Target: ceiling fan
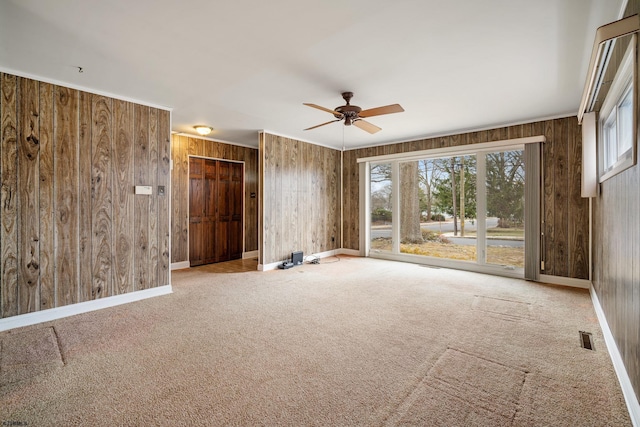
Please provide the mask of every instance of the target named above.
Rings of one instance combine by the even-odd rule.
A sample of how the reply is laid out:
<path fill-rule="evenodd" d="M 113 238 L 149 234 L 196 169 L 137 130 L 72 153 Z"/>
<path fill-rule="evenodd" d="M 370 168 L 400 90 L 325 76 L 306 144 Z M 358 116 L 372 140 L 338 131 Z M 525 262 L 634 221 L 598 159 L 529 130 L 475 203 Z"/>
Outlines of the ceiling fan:
<path fill-rule="evenodd" d="M 348 126 L 352 124 L 365 131 L 374 134 L 382 129 L 362 119 L 374 116 L 403 112 L 404 110 L 399 104 L 395 104 L 363 110 L 358 106 L 350 105 L 350 101 L 353 96 L 353 92 L 343 92 L 342 96 L 347 105 L 337 107 L 333 110 L 315 104 L 307 103 L 302 104 L 333 114 L 336 119 L 325 123 L 310 127 L 303 130 L 310 130 L 335 122 L 344 120 L 344 125 Z"/>

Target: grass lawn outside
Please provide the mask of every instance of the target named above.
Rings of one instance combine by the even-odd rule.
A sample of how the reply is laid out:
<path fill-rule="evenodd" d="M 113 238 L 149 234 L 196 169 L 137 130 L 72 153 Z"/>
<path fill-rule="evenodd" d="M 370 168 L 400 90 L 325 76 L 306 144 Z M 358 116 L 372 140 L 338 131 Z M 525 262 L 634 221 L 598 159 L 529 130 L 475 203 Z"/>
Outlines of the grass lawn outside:
<path fill-rule="evenodd" d="M 486 230 L 487 238 L 519 238 L 524 239 L 524 229 L 520 228 L 499 228 L 491 228 Z M 476 237 L 476 231 L 465 232 L 465 237 Z"/>
<path fill-rule="evenodd" d="M 400 244 L 400 252 L 404 253 L 456 260 L 476 262 L 477 254 L 476 246 L 472 245 L 458 245 L 451 243 L 445 243 L 429 241 L 419 244 Z M 486 255 L 488 264 L 511 266 L 518 268 L 524 268 L 524 248 L 496 246 L 488 246 Z M 371 250 L 379 250 L 390 251 L 392 247 L 391 239 L 383 238 L 372 239 L 371 246 Z"/>

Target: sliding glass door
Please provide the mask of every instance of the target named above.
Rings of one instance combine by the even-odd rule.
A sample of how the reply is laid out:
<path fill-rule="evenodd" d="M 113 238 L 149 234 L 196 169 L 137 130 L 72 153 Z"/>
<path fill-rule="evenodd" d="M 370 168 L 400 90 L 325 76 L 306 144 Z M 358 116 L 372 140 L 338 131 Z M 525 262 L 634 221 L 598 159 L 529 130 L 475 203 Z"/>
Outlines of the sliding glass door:
<path fill-rule="evenodd" d="M 493 272 L 501 270 L 507 274 L 522 276 L 524 264 L 524 238 L 525 188 L 524 151 L 521 146 L 500 151 L 481 151 L 404 160 L 397 160 L 370 164 L 369 220 L 370 254 L 374 256 L 430 264 Z"/>
<path fill-rule="evenodd" d="M 514 150 L 486 154 L 486 207 L 487 211 L 486 226 L 486 263 L 503 266 L 507 268 L 520 269 L 524 267 L 524 227 L 525 197 L 524 188 L 525 182 L 524 159 L 524 150 Z"/>

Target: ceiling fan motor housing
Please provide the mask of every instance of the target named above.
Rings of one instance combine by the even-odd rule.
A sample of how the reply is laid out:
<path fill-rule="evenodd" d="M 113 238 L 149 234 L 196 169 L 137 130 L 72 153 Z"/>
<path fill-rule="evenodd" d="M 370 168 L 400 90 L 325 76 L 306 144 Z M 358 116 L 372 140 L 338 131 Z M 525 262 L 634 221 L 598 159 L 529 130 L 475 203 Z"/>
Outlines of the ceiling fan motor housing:
<path fill-rule="evenodd" d="M 358 114 L 361 112 L 361 108 L 357 106 L 345 105 L 347 106 L 336 107 L 335 111 L 341 114 L 334 114 L 337 119 L 344 118 L 345 120 L 345 125 L 351 125 L 352 121 L 358 118 Z"/>
<path fill-rule="evenodd" d="M 345 119 L 345 125 L 351 125 L 353 121 L 357 119 L 359 114 L 363 110 L 358 106 L 350 105 L 350 100 L 353 96 L 353 92 L 343 92 L 342 95 L 346 103 L 346 105 L 335 108 L 335 110 L 338 114 L 333 115 L 338 119 L 343 118 Z"/>

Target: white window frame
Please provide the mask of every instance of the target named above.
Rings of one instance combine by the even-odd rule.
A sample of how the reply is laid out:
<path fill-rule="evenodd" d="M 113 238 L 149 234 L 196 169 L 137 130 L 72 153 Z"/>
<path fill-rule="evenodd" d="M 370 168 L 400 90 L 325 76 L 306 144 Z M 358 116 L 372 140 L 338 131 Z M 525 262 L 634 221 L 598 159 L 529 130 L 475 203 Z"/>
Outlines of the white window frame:
<path fill-rule="evenodd" d="M 400 238 L 400 208 L 399 197 L 393 197 L 393 212 L 392 235 L 393 247 L 391 251 L 373 252 L 371 248 L 370 229 L 371 225 L 370 204 L 370 174 L 371 166 L 375 164 L 388 163 L 392 165 L 392 178 L 393 194 L 398 195 L 400 191 L 398 176 L 398 166 L 400 162 L 452 156 L 475 155 L 480 159 L 484 158 L 486 153 L 516 150 L 523 150 L 526 144 L 537 143 L 544 143 L 547 139 L 542 135 L 538 136 L 449 147 L 411 152 L 407 152 L 356 159 L 360 166 L 360 255 L 375 258 L 398 261 L 471 271 L 518 278 L 523 278 L 525 273 L 524 268 L 513 269 L 498 265 L 486 264 L 484 251 L 485 247 L 481 247 L 479 261 L 464 261 L 401 253 L 399 244 Z M 484 162 L 478 161 L 477 178 L 478 197 L 482 197 L 482 204 L 486 201 L 485 175 L 486 171 Z M 478 239 L 484 242 L 486 235 L 484 228 L 486 207 L 480 204 L 477 208 L 478 216 Z M 539 239 L 538 235 L 533 239 Z"/>
<path fill-rule="evenodd" d="M 599 133 L 598 144 L 598 159 L 599 182 L 601 183 L 636 164 L 637 152 L 637 100 L 636 89 L 637 73 L 636 68 L 637 56 L 636 51 L 637 39 L 634 34 L 617 71 L 610 89 L 599 112 L 598 129 Z M 620 121 L 619 108 L 629 94 L 632 98 L 631 106 L 632 112 L 631 129 L 626 130 L 632 135 L 631 147 L 621 153 L 621 147 L 623 130 L 619 127 Z M 613 138 L 607 130 L 613 128 Z"/>

